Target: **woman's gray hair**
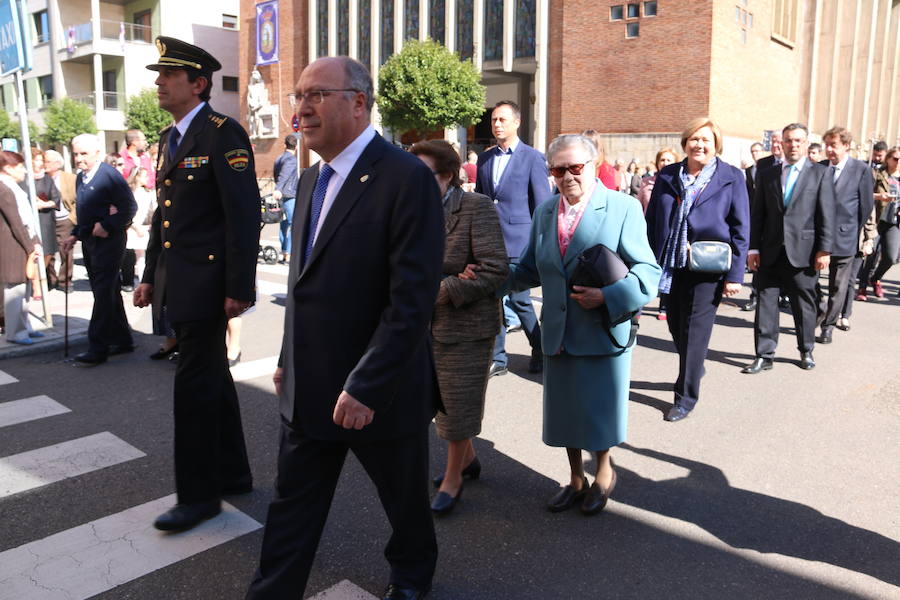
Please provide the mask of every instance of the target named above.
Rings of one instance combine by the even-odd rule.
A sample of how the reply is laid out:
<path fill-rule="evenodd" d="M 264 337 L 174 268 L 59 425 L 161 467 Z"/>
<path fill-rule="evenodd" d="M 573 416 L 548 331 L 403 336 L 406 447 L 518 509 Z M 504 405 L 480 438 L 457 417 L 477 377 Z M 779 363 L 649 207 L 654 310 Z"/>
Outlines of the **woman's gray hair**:
<path fill-rule="evenodd" d="M 548 162 L 552 163 L 552 159 L 557 153 L 570 147 L 581 146 L 588 155 L 591 161 L 595 161 L 598 156 L 598 152 L 597 148 L 591 139 L 581 134 L 565 134 L 557 137 L 549 145 L 547 154 Z"/>

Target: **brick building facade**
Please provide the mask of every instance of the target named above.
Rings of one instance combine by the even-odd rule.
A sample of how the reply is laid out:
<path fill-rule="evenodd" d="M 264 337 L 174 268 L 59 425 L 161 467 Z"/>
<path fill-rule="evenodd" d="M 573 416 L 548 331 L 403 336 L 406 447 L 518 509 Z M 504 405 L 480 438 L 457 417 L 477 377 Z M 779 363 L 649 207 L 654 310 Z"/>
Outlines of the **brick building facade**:
<path fill-rule="evenodd" d="M 606 135 L 609 159 L 650 161 L 659 147 L 678 144 L 680 130 L 690 118 L 708 114 L 721 124 L 725 137 L 725 159 L 736 164 L 749 157 L 749 144 L 792 121 L 808 122 L 814 135 L 837 123 L 853 130 L 862 155 L 876 138 L 898 143 L 900 134 L 900 0 L 859 0 L 855 3 L 814 0 L 668 0 L 629 2 L 622 0 L 521 0 L 279 0 L 280 63 L 259 67 L 273 103 L 277 97 L 281 114 L 277 138 L 256 141 L 260 175 L 265 174 L 282 148 L 281 139 L 290 132 L 290 93 L 309 57 L 345 53 L 359 57 L 375 72 L 391 52 L 399 50 L 405 39 L 435 37 L 476 64 L 488 89 L 486 109 L 501 98 L 513 98 L 524 108 L 522 138 L 542 149 L 557 134 L 593 128 Z M 241 90 L 245 89 L 255 62 L 256 0 L 241 0 Z M 477 149 L 484 142 L 484 125 L 467 131 L 447 132 L 449 137 Z"/>

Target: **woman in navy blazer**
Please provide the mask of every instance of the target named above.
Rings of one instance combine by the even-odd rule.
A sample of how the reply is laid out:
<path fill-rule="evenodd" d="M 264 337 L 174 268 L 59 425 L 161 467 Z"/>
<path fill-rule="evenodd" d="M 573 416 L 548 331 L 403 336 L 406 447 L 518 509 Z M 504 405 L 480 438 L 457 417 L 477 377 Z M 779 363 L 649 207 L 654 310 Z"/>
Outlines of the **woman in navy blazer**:
<path fill-rule="evenodd" d="M 674 404 L 665 417 L 665 421 L 677 421 L 686 417 L 698 402 L 700 382 L 717 309 L 723 296 L 733 296 L 741 290 L 749 241 L 749 205 L 744 172 L 716 158 L 722 151 L 721 130 L 710 118 L 702 117 L 689 122 L 680 138 L 687 159 L 663 168 L 658 174 L 646 213 L 648 238 L 663 272 L 660 282 L 660 293 L 668 293 L 668 326 L 679 355 L 679 374 L 674 386 Z M 732 256 L 730 268 L 726 273 L 702 273 L 688 269 L 688 245 L 698 241 L 719 241 L 731 244 Z"/>

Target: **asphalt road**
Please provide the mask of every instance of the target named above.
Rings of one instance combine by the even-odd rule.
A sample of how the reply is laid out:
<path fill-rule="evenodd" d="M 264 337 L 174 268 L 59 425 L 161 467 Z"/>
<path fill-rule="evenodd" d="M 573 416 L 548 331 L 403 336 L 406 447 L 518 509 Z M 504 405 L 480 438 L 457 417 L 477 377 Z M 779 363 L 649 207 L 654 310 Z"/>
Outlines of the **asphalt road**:
<path fill-rule="evenodd" d="M 896 359 L 900 312 L 896 281 L 888 281 L 886 301 L 857 303 L 850 333 L 836 331 L 833 345 L 816 348 L 817 369 L 800 371 L 788 313 L 782 316 L 783 334 L 774 370 L 752 377 L 738 371 L 753 355 L 752 320 L 732 304 L 722 304 L 714 333 L 700 403 L 688 420 L 673 424 L 663 422 L 678 364 L 664 323 L 656 320 L 652 305 L 643 319 L 634 358 L 629 441 L 613 453 L 620 481 L 602 515 L 587 519 L 576 511 L 553 515 L 542 507 L 568 473 L 564 451 L 541 444 L 541 383 L 526 373 L 528 348 L 522 333 L 509 335 L 512 373 L 490 381 L 483 431 L 476 444 L 483 466 L 482 480 L 470 483 L 456 512 L 436 521 L 441 554 L 431 599 L 748 598 L 900 598 L 900 460 L 900 367 Z M 76 598 L 131 599 L 241 599 L 257 562 L 268 501 L 272 499 L 279 418 L 270 378 L 271 363 L 280 346 L 286 266 L 262 269 L 258 308 L 245 318 L 242 362 L 236 376 L 256 488 L 251 494 L 228 499 L 235 519 L 162 541 L 166 550 L 152 553 L 140 544 L 161 542 L 151 531 L 119 536 L 129 543 L 107 552 L 99 576 L 79 545 L 85 529 L 102 544 L 122 541 L 102 528 L 173 492 L 171 395 L 173 366 L 146 359 L 159 343 L 149 332 L 149 312 L 130 311 L 139 349 L 94 369 L 76 369 L 57 352 L 0 360 L 0 599 Z M 373 487 L 356 461 L 350 458 L 342 478 L 306 594 L 335 600 L 379 593 L 388 581 L 382 550 L 389 531 Z M 107 432 L 112 445 L 100 459 L 64 458 L 67 468 L 87 461 L 84 472 L 47 483 L 17 476 L 26 467 L 14 457 Z M 69 411 L 3 426 L 4 403 L 45 395 Z M 433 472 L 442 470 L 444 444 L 432 433 Z M 13 592 L 11 575 L 30 571 L 29 593 Z M 17 482 L 23 491 L 4 492 L 4 479 Z M 88 580 L 78 589 L 67 570 Z M 45 551 L 57 553 L 54 559 L 33 558 Z M 2 385 L 4 373 L 17 380 Z"/>

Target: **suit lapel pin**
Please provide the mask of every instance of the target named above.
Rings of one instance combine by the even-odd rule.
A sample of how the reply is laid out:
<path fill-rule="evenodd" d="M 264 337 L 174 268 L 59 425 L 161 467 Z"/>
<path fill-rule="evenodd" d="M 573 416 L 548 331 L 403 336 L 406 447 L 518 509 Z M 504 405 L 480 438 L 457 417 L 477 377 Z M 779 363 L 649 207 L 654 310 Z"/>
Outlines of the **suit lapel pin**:
<path fill-rule="evenodd" d="M 360 182 L 363 183 L 365 182 L 369 179 L 369 175 L 367 174 L 365 175 L 364 175 L 360 178 Z"/>

